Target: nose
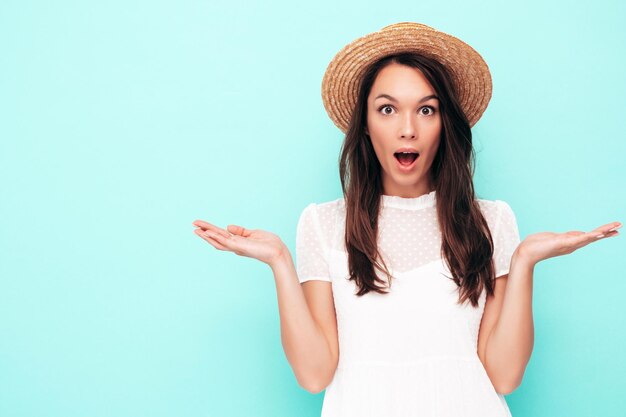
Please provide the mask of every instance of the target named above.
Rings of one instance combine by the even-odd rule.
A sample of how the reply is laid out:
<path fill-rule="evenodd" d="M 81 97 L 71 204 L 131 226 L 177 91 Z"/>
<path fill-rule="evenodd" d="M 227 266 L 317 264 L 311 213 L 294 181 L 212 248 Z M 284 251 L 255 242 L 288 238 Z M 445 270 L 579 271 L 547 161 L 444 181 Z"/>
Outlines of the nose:
<path fill-rule="evenodd" d="M 400 137 L 404 139 L 415 139 L 416 135 L 415 119 L 411 113 L 403 115 L 405 116 L 402 119 L 400 130 Z"/>

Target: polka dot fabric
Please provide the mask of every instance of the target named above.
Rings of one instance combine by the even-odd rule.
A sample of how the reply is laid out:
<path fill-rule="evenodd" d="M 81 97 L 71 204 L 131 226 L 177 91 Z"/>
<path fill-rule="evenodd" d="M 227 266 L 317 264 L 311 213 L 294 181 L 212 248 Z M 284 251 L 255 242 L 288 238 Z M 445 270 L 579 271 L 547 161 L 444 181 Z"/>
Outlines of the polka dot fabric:
<path fill-rule="evenodd" d="M 496 273 L 496 277 L 500 277 L 504 275 L 508 274 L 511 258 L 514 251 L 520 243 L 520 237 L 518 228 L 516 218 L 510 206 L 504 201 L 497 200 L 495 203 L 498 207 L 496 224 L 493 229 L 490 222 L 490 230 L 495 230 L 495 234 L 493 231 L 494 249 L 494 257 Z M 491 216 L 495 216 L 493 213 Z"/>
<path fill-rule="evenodd" d="M 388 294 L 369 293 L 359 297 L 354 282 L 350 281 L 344 244 L 345 206 L 343 199 L 308 205 L 302 212 L 297 225 L 296 242 L 296 265 L 299 282 L 317 280 L 331 283 L 337 319 L 340 357 L 333 379 L 326 388 L 321 417 L 405 417 L 409 416 L 468 417 L 511 417 L 504 395 L 496 392 L 477 354 L 478 333 L 486 300 L 485 290 L 481 295 L 477 307 L 458 303 L 458 288 L 450 278 L 451 273 L 440 255 L 441 235 L 436 216 L 436 191 L 414 198 L 382 195 L 379 223 L 378 245 L 394 280 Z M 478 199 L 479 206 L 486 219 L 494 241 L 494 260 L 497 277 L 507 275 L 512 254 L 520 240 L 515 216 L 510 206 L 504 201 Z"/>
<path fill-rule="evenodd" d="M 328 221 L 320 222 L 318 216 L 316 203 L 312 203 L 304 209 L 301 215 L 297 226 L 296 243 L 296 262 L 298 275 L 301 282 L 313 279 L 325 281 L 330 281 L 327 258 L 328 244 L 326 243 L 328 230 L 332 229 L 332 225 Z"/>
<path fill-rule="evenodd" d="M 436 200 L 435 190 L 428 194 L 415 198 L 405 198 L 394 196 L 383 195 L 381 214 L 379 220 L 378 242 L 382 256 L 391 272 L 395 271 L 405 273 L 441 259 L 441 231 L 438 224 L 435 204 Z M 328 258 L 330 251 L 345 251 L 343 240 L 345 224 L 345 206 L 343 198 L 319 204 L 311 203 L 303 210 L 298 223 L 296 237 L 296 261 L 299 280 L 303 282 L 314 279 L 330 282 Z M 479 206 L 488 223 L 494 242 L 494 260 L 497 278 L 508 273 L 511 256 L 520 241 L 519 233 L 515 216 L 510 206 L 504 201 L 478 199 Z"/>

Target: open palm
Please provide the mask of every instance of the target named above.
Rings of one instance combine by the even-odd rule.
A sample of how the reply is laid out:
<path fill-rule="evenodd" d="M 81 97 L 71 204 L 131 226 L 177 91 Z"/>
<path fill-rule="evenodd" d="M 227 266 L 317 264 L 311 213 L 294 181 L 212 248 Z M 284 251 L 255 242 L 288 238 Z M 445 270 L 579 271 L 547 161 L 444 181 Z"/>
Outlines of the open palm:
<path fill-rule="evenodd" d="M 529 235 L 519 245 L 518 251 L 525 259 L 534 264 L 542 260 L 571 253 L 578 249 L 591 243 L 608 237 L 612 237 L 618 234 L 617 230 L 622 226 L 620 222 L 611 222 L 588 232 L 578 231 L 570 231 L 562 233 L 548 232 L 542 232 Z"/>
<path fill-rule="evenodd" d="M 247 229 L 237 225 L 227 225 L 227 231 L 205 221 L 199 220 L 195 220 L 192 224 L 197 227 L 193 232 L 214 246 L 218 250 L 230 251 L 238 255 L 257 259 L 271 266 L 272 262 L 282 255 L 286 248 L 280 237 L 273 233 L 267 231 L 255 229 Z"/>

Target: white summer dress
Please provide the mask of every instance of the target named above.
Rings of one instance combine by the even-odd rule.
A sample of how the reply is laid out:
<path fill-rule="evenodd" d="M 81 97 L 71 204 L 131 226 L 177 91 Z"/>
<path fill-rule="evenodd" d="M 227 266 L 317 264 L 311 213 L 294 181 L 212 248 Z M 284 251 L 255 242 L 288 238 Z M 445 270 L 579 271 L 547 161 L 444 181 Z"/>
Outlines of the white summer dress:
<path fill-rule="evenodd" d="M 441 236 L 436 213 L 436 191 L 413 198 L 383 195 L 379 221 L 378 244 L 393 279 L 388 295 L 370 292 L 360 297 L 354 295 L 357 287 L 353 281 L 349 281 L 347 255 L 343 241 L 345 224 L 345 203 L 343 198 L 323 203 L 310 203 L 302 212 L 298 221 L 296 239 L 296 264 L 299 281 L 318 280 L 331 282 L 338 326 L 339 360 L 333 379 L 325 390 L 321 417 L 511 417 L 504 395 L 496 392 L 477 353 L 477 339 L 486 298 L 484 289 L 479 299 L 479 306 L 475 308 L 467 301 L 462 305 L 457 304 L 458 288 L 452 280 L 450 271 L 440 254 Z M 494 241 L 494 260 L 496 277 L 508 274 L 511 257 L 520 240 L 516 219 L 511 207 L 505 201 L 477 199 L 488 224 Z M 386 281 L 386 276 L 378 270 L 377 275 Z"/>

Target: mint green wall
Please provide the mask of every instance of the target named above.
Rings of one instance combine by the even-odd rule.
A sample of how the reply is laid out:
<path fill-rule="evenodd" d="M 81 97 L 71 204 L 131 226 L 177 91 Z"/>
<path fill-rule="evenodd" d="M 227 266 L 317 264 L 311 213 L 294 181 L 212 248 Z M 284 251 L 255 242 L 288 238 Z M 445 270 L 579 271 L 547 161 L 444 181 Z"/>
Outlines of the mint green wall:
<path fill-rule="evenodd" d="M 276 295 L 271 269 L 257 261 L 217 250 L 193 234 L 192 220 L 203 219 L 223 227 L 231 223 L 276 232 L 294 251 L 296 219 L 307 204 L 341 197 L 337 165 L 341 136 L 323 110 L 319 87 L 327 63 L 342 46 L 357 37 L 399 21 L 420 21 L 466 40 L 484 56 L 492 71 L 494 87 L 490 106 L 474 130 L 478 161 L 475 179 L 479 197 L 506 200 L 515 211 L 522 236 L 541 231 L 589 230 L 614 220 L 626 221 L 625 124 L 626 5 L 620 1 L 575 2 L 417 1 L 384 2 L 236 3 L 196 1 L 4 1 L 0 5 L 0 415 L 4 417 L 319 416 L 323 394 L 312 395 L 298 386 L 282 351 Z M 522 385 L 506 398 L 515 417 L 614 416 L 624 415 L 626 240 L 619 236 L 537 265 L 534 285 L 535 349 Z"/>

